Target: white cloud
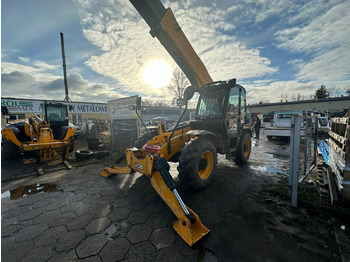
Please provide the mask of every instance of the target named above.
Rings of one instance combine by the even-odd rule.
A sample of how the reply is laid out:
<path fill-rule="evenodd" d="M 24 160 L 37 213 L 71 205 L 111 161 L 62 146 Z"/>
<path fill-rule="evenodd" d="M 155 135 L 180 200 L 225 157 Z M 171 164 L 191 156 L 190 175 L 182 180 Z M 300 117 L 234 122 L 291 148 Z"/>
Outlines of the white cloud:
<path fill-rule="evenodd" d="M 279 102 L 282 96 L 291 99 L 299 94 L 301 94 L 306 97 L 312 96 L 315 92 L 317 88 L 313 84 L 303 83 L 296 81 L 277 81 L 271 82 L 258 80 L 244 86 L 247 90 L 248 103 L 251 104 L 258 103 L 259 101 L 268 102 Z"/>
<path fill-rule="evenodd" d="M 350 65 L 348 61 L 350 60 L 350 18 L 350 2 L 347 1 L 334 6 L 324 14 L 319 16 L 308 24 L 302 27 L 295 27 L 282 30 L 275 35 L 278 42 L 278 47 L 295 53 L 306 53 L 314 57 L 307 61 L 297 64 L 297 68 L 300 70 L 296 75 L 297 79 L 304 81 L 310 81 L 310 83 L 320 85 L 322 84 L 329 85 L 341 84 L 349 80 L 350 72 Z"/>
<path fill-rule="evenodd" d="M 85 64 L 99 74 L 115 79 L 123 86 L 131 91 L 136 92 L 144 96 L 162 96 L 160 89 L 154 89 L 146 85 L 142 78 L 142 71 L 145 65 L 152 60 L 162 60 L 168 63 L 173 69 L 176 65 L 157 39 L 152 38 L 148 33 L 150 29 L 133 8 L 130 3 L 123 1 L 116 1 L 115 6 L 120 5 L 126 9 L 113 7 L 98 9 L 101 3 L 83 2 L 76 1 L 80 14 L 85 37 L 92 43 L 101 48 L 103 54 L 91 57 Z M 229 11 L 219 8 L 215 10 L 206 6 L 191 6 L 190 2 L 178 2 L 171 4 L 177 20 L 194 48 L 201 58 L 214 80 L 224 80 L 236 77 L 241 79 L 266 75 L 276 72 L 278 68 L 272 67 L 269 59 L 261 56 L 258 49 L 250 48 L 225 32 L 235 29 L 235 23 L 229 20 L 228 14 L 234 11 L 232 7 Z"/>

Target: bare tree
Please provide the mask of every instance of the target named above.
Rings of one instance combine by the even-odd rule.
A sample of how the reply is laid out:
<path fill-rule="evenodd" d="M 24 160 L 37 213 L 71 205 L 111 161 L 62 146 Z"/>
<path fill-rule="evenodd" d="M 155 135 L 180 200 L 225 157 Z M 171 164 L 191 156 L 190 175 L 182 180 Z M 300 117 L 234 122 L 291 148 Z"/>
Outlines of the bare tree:
<path fill-rule="evenodd" d="M 173 76 L 170 84 L 168 87 L 168 89 L 172 94 L 174 97 L 171 104 L 176 105 L 176 100 L 179 98 L 183 98 L 184 92 L 187 86 L 189 86 L 189 82 L 185 74 L 178 68 L 177 67 L 173 73 Z"/>

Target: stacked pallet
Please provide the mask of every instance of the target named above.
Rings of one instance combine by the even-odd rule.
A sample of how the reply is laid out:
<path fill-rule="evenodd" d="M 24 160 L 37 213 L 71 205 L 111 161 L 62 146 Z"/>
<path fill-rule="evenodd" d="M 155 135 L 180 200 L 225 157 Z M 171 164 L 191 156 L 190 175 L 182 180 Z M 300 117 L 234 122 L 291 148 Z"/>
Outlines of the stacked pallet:
<path fill-rule="evenodd" d="M 350 118 L 349 116 L 341 118 L 331 118 L 331 131 L 328 132 L 330 137 L 328 142 L 329 146 L 329 164 L 334 174 L 336 185 L 343 198 L 343 200 L 347 202 L 350 201 Z"/>

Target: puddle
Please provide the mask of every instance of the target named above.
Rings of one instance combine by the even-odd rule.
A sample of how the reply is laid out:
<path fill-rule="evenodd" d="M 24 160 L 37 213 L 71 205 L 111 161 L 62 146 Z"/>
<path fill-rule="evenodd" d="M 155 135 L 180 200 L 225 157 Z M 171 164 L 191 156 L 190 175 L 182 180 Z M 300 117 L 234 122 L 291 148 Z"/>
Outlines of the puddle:
<path fill-rule="evenodd" d="M 260 171 L 261 172 L 265 172 L 271 174 L 280 174 L 287 175 L 287 172 L 276 168 L 271 166 L 251 166 L 250 168 L 254 170 Z"/>
<path fill-rule="evenodd" d="M 209 262 L 214 261 L 212 262 L 217 261 L 218 261 L 216 257 L 214 256 L 212 251 L 206 248 L 204 249 L 200 249 L 197 254 L 197 262 L 207 261 Z"/>
<path fill-rule="evenodd" d="M 38 184 L 29 185 L 25 186 L 21 186 L 15 189 L 9 191 L 5 191 L 5 192 L 1 194 L 1 198 L 6 198 L 17 199 L 27 197 L 31 195 L 32 195 L 45 192 L 51 192 L 56 191 L 57 187 L 57 185 L 52 183 L 44 184 L 36 183 Z"/>
<path fill-rule="evenodd" d="M 116 234 L 117 229 L 115 225 L 113 224 L 111 224 L 105 231 L 107 241 L 108 240 L 113 240 L 113 238 L 112 238 L 114 234 L 115 232 Z"/>

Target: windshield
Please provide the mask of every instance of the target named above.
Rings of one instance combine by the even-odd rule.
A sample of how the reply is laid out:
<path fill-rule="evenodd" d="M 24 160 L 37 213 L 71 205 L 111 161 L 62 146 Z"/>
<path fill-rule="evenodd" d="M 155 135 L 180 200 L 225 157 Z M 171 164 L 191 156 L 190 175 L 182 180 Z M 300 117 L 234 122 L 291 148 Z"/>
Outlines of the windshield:
<path fill-rule="evenodd" d="M 62 106 L 47 105 L 47 121 L 50 122 L 61 122 L 66 121 L 67 114 L 67 110 L 66 107 Z"/>
<path fill-rule="evenodd" d="M 199 105 L 197 109 L 197 116 L 202 117 L 218 117 L 222 116 L 224 106 L 226 89 L 224 88 L 211 88 L 213 89 L 208 89 L 204 91 L 201 95 Z"/>

